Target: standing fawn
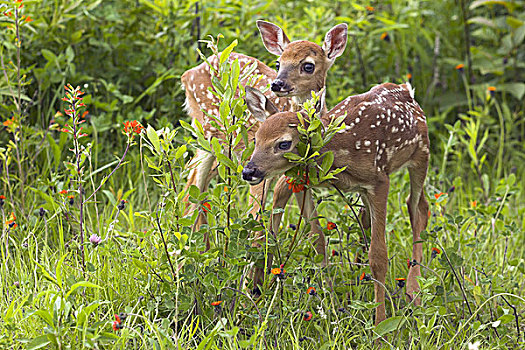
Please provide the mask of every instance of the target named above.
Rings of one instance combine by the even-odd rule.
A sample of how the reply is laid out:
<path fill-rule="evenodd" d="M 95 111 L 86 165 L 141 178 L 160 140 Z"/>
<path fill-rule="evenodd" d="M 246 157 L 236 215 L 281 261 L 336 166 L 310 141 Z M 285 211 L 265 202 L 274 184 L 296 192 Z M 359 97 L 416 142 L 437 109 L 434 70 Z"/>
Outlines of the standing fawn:
<path fill-rule="evenodd" d="M 248 65 L 254 63 L 257 67 L 251 76 L 262 76 L 254 86 L 261 89 L 271 83 L 271 89 L 277 96 L 268 91 L 263 95 L 269 102 L 268 109 L 273 108 L 270 113 L 274 113 L 280 110 L 294 110 L 294 104 L 290 102 L 290 97 L 297 103 L 302 103 L 311 97 L 311 91 L 319 92 L 325 84 L 327 72 L 337 57 L 343 53 L 347 40 L 347 24 L 340 24 L 334 27 L 327 33 L 322 47 L 309 41 L 299 41 L 291 42 L 281 28 L 274 24 L 263 21 L 256 21 L 264 44 L 268 51 L 280 57 L 278 63 L 278 74 L 266 65 L 254 58 L 236 53 L 231 54 L 230 61 L 239 60 L 241 71 Z M 203 111 L 213 115 L 218 115 L 218 107 L 219 101 L 212 92 L 211 71 L 205 62 L 187 71 L 182 75 L 181 79 L 186 95 L 186 109 L 191 118 L 199 121 L 203 126 L 206 138 L 223 138 L 220 132 L 212 126 L 208 118 Z M 186 187 L 196 185 L 202 193 L 206 190 L 214 173 L 215 155 L 198 149 L 191 163 L 191 168 Z M 263 204 L 265 199 L 263 194 L 267 193 L 265 184 L 261 183 L 250 188 L 251 212 L 254 216 L 260 210 L 259 203 Z M 252 140 L 259 124 L 257 120 L 251 117 L 247 126 L 248 131 L 248 139 Z M 280 193 L 279 189 L 287 186 L 283 178 L 277 182 L 275 193 Z M 213 67 L 218 68 L 218 60 L 217 56 L 211 56 L 208 60 Z M 204 214 L 200 213 L 196 224 L 197 228 L 206 221 Z M 318 251 L 324 255 L 324 236 L 319 242 Z M 239 83 L 245 86 L 250 81 L 250 76 Z M 209 240 L 205 236 L 206 248 L 209 249 Z M 195 205 L 189 208 L 191 212 L 196 209 Z M 319 227 L 314 230 L 322 233 Z"/>
<path fill-rule="evenodd" d="M 344 171 L 336 175 L 336 179 L 326 184 L 334 186 L 342 191 L 354 191 L 360 193 L 371 217 L 371 242 L 369 250 L 369 263 L 375 283 L 375 300 L 380 304 L 376 310 L 376 325 L 385 319 L 385 283 L 388 261 L 385 233 L 387 202 L 389 187 L 389 175 L 400 168 L 408 167 L 410 181 L 410 195 L 407 201 L 414 242 L 412 256 L 418 263 L 422 260 L 422 243 L 415 243 L 420 241 L 420 234 L 426 227 L 428 219 L 428 203 L 424 194 L 423 186 L 427 171 L 429 156 L 429 143 L 426 121 L 423 111 L 413 97 L 413 91 L 408 83 L 401 85 L 386 83 L 375 87 L 366 93 L 346 98 L 321 118 L 325 126 L 331 120 L 347 113 L 345 120 L 345 128 L 337 132 L 330 142 L 320 152 L 332 151 L 334 156 L 333 169 L 346 167 Z M 267 177 L 282 174 L 294 166 L 283 154 L 295 151 L 300 135 L 296 128 L 299 122 L 296 112 L 280 112 L 269 117 L 261 124 L 255 136 L 256 146 L 250 161 L 243 171 L 243 178 L 252 185 L 256 185 Z M 260 118 L 265 117 L 269 104 L 259 92 L 253 89 L 248 92 L 259 97 L 248 99 L 248 107 L 254 115 Z M 416 265 L 410 268 L 407 280 L 407 293 L 413 298 L 419 289 L 416 277 L 420 275 L 420 266 Z M 249 101 L 264 101 L 255 105 Z M 417 297 L 416 304 L 421 303 Z"/>

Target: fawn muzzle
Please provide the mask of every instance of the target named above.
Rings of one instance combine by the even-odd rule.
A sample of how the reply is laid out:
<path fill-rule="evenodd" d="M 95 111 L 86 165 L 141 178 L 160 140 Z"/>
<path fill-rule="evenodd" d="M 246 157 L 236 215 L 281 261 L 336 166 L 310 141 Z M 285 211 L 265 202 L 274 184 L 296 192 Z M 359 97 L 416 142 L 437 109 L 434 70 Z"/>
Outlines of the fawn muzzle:
<path fill-rule="evenodd" d="M 244 180 L 248 182 L 251 185 L 256 185 L 260 183 L 264 180 L 265 174 L 258 169 L 252 161 L 250 161 L 244 168 L 242 172 L 242 176 Z"/>
<path fill-rule="evenodd" d="M 290 94 L 294 89 L 290 87 L 288 83 L 281 79 L 275 79 L 271 84 L 271 90 L 278 96 L 284 96 Z"/>

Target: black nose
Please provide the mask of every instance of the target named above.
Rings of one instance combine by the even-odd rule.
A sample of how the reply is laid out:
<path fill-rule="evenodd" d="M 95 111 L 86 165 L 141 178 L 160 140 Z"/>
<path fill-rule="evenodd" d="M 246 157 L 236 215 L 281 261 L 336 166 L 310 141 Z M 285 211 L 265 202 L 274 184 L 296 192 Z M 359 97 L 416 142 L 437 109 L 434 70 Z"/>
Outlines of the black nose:
<path fill-rule="evenodd" d="M 243 170 L 242 172 L 242 176 L 244 180 L 248 181 L 252 180 L 252 178 L 255 173 L 255 169 L 251 168 L 249 163 Z"/>
<path fill-rule="evenodd" d="M 271 90 L 275 92 L 277 92 L 281 90 L 285 83 L 281 80 L 279 79 L 275 79 L 271 84 Z"/>

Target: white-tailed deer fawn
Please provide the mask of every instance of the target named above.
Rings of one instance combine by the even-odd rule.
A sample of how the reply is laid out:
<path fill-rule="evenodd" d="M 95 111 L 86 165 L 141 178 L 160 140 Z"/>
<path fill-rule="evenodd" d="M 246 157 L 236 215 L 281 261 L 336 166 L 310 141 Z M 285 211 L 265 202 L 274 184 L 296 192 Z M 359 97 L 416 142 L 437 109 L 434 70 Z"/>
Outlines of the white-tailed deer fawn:
<path fill-rule="evenodd" d="M 270 103 L 268 109 L 273 113 L 279 110 L 295 110 L 289 99 L 291 96 L 296 102 L 301 103 L 311 97 L 311 91 L 320 91 L 325 84 L 327 72 L 337 57 L 341 55 L 345 49 L 347 38 L 347 24 L 340 24 L 334 27 L 327 33 L 322 47 L 309 41 L 299 41 L 291 42 L 281 28 L 274 24 L 263 21 L 256 21 L 265 46 L 269 52 L 279 56 L 278 73 L 256 59 L 251 57 L 236 53 L 231 54 L 230 60 L 239 59 L 242 71 L 247 64 L 255 63 L 257 68 L 252 75 L 263 75 L 254 86 L 260 89 L 271 84 L 271 90 L 275 92 L 276 96 L 269 91 L 263 95 Z M 211 83 L 211 71 L 205 62 L 187 71 L 181 77 L 182 84 L 185 89 L 186 99 L 186 109 L 191 118 L 199 121 L 203 126 L 207 138 L 217 137 L 221 139 L 221 134 L 210 123 L 203 110 L 212 115 L 218 115 L 218 100 L 211 91 L 213 87 Z M 215 161 L 215 156 L 199 149 L 191 163 L 192 168 L 188 178 L 187 186 L 196 185 L 201 192 L 206 190 L 213 175 L 212 169 Z M 264 203 L 263 193 L 267 193 L 262 183 L 256 186 L 251 187 L 252 208 L 251 212 L 254 216 L 259 210 L 259 203 Z M 255 118 L 251 118 L 247 127 L 249 131 L 248 139 L 252 140 L 259 124 Z M 213 66 L 218 67 L 218 60 L 216 56 L 212 56 L 208 60 Z M 276 192 L 279 193 L 278 188 L 288 186 L 284 181 L 278 181 Z M 205 222 L 205 215 L 200 215 L 196 227 Z M 324 240 L 318 250 L 324 254 Z M 246 86 L 250 76 L 240 83 Z M 195 210 L 196 206 L 192 206 L 189 210 Z M 322 234 L 321 229 L 315 229 Z M 209 244 L 206 238 L 207 249 Z"/>
<path fill-rule="evenodd" d="M 413 91 L 409 84 L 398 85 L 387 83 L 375 87 L 363 94 L 348 97 L 322 117 L 322 122 L 328 124 L 330 120 L 346 113 L 345 128 L 338 132 L 328 144 L 323 148 L 322 152 L 332 151 L 334 155 L 333 168 L 347 167 L 328 184 L 336 187 L 342 191 L 355 191 L 361 194 L 364 202 L 369 209 L 371 220 L 371 241 L 369 251 L 369 262 L 373 277 L 380 283 L 375 283 L 375 301 L 381 303 L 376 310 L 376 324 L 385 319 L 385 293 L 384 288 L 388 262 L 387 248 L 385 238 L 386 213 L 389 188 L 389 174 L 403 167 L 408 167 L 410 182 L 410 195 L 407 201 L 414 242 L 412 256 L 417 262 L 421 262 L 422 254 L 422 244 L 418 243 L 421 231 L 425 229 L 428 219 L 428 203 L 424 194 L 423 186 L 427 171 L 429 156 L 429 143 L 426 119 L 422 110 L 413 97 Z M 267 118 L 255 134 L 256 146 L 250 161 L 243 171 L 243 178 L 253 185 L 260 183 L 266 177 L 281 174 L 294 166 L 283 154 L 296 151 L 296 146 L 299 141 L 297 112 L 280 112 Z M 258 91 L 250 90 L 250 94 L 257 94 L 258 98 L 249 99 L 248 108 L 259 118 L 266 117 L 267 103 L 254 104 L 250 101 L 265 100 Z M 407 280 L 407 293 L 413 297 L 419 288 L 416 277 L 420 275 L 420 267 L 417 265 L 410 268 Z"/>

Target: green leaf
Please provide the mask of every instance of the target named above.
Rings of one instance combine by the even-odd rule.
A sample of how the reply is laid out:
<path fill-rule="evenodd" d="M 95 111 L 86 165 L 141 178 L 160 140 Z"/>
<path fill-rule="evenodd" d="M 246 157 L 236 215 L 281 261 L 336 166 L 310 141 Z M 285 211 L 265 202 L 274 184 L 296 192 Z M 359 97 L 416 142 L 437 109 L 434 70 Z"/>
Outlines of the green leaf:
<path fill-rule="evenodd" d="M 147 136 L 149 140 L 152 144 L 154 146 L 155 150 L 158 154 L 161 154 L 161 150 L 160 141 L 155 129 L 150 125 L 148 125 L 147 130 Z"/>
<path fill-rule="evenodd" d="M 220 58 L 220 64 L 223 64 L 230 55 L 233 50 L 237 44 L 238 43 L 236 39 L 221 53 Z"/>
<path fill-rule="evenodd" d="M 66 299 L 77 289 L 81 287 L 92 288 L 101 288 L 101 287 L 93 283 L 86 281 L 80 281 L 82 282 L 78 282 L 73 285 L 66 295 L 65 298 Z"/>
<path fill-rule="evenodd" d="M 404 317 L 400 316 L 394 316 L 396 317 L 392 317 L 388 318 L 380 323 L 375 327 L 375 331 L 378 335 L 382 336 L 395 330 L 399 328 L 404 321 Z"/>
<path fill-rule="evenodd" d="M 175 155 L 175 159 L 178 159 L 182 157 L 187 150 L 187 146 L 185 145 L 181 145 L 177 150 Z"/>
<path fill-rule="evenodd" d="M 62 277 L 63 263 L 68 254 L 64 254 L 58 262 L 57 265 L 55 275 L 56 273 L 56 280 L 58 285 L 62 290 L 63 288 L 62 281 Z"/>
<path fill-rule="evenodd" d="M 27 344 L 26 350 L 32 350 L 44 348 L 52 342 L 48 339 L 47 335 L 42 335 L 35 338 L 33 338 L 31 342 Z"/>
<path fill-rule="evenodd" d="M 498 85 L 499 89 L 510 93 L 519 100 L 521 100 L 525 94 L 525 83 L 505 83 L 507 84 Z"/>
<path fill-rule="evenodd" d="M 513 315 L 509 314 L 505 315 L 503 315 L 498 318 L 498 322 L 499 321 L 502 323 L 500 324 L 505 324 L 510 322 L 514 320 L 516 318 Z"/>
<path fill-rule="evenodd" d="M 53 197 L 52 197 L 40 190 L 30 187 L 30 190 L 38 194 L 41 198 L 45 200 L 48 205 L 46 208 L 47 209 L 54 212 L 55 211 L 59 208 L 59 206 L 55 201 Z"/>
<path fill-rule="evenodd" d="M 47 61 L 50 62 L 55 62 L 57 60 L 57 56 L 52 52 L 51 51 L 46 49 L 42 49 L 42 54 Z"/>
<path fill-rule="evenodd" d="M 77 325 L 80 329 L 83 328 L 84 324 L 88 319 L 91 313 L 101 305 L 108 302 L 103 302 L 97 301 L 83 308 L 82 309 L 78 315 L 76 322 Z"/>
<path fill-rule="evenodd" d="M 218 162 L 230 168 L 231 170 L 236 171 L 237 169 L 236 165 L 234 164 L 232 160 L 227 157 L 223 154 L 218 154 L 217 157 Z"/>
<path fill-rule="evenodd" d="M 238 59 L 235 59 L 231 66 L 230 85 L 233 91 L 236 91 L 238 86 L 240 71 L 240 67 Z"/>
<path fill-rule="evenodd" d="M 327 174 L 331 168 L 332 165 L 334 160 L 334 156 L 332 151 L 328 151 L 323 154 L 323 158 L 321 166 L 322 170 L 324 174 Z"/>

